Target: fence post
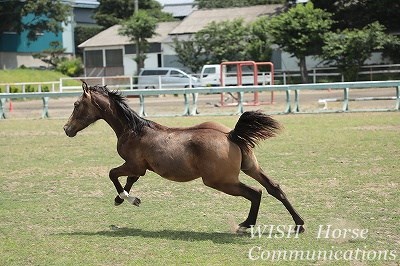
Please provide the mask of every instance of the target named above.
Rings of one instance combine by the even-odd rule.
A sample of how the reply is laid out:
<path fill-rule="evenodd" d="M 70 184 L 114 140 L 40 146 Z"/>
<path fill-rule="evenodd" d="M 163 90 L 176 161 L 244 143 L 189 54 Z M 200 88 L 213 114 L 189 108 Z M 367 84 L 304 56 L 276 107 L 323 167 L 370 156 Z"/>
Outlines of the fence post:
<path fill-rule="evenodd" d="M 49 97 L 43 97 L 42 99 L 43 103 L 42 118 L 47 118 L 49 117 L 48 106 Z"/>
<path fill-rule="evenodd" d="M 293 112 L 299 112 L 299 90 L 295 90 L 295 99 L 294 108 Z"/>
<path fill-rule="evenodd" d="M 286 79 L 286 72 L 283 72 L 283 84 L 286 85 L 287 84 Z"/>
<path fill-rule="evenodd" d="M 286 108 L 284 112 L 285 113 L 290 113 L 291 111 L 291 102 L 290 95 L 290 91 L 288 88 L 286 91 Z"/>
<path fill-rule="evenodd" d="M 145 95 L 140 94 L 139 97 L 140 102 L 140 106 L 139 115 L 142 116 L 147 116 L 147 114 L 145 112 L 144 96 Z"/>
<path fill-rule="evenodd" d="M 131 76 L 129 77 L 130 83 L 130 90 L 133 90 L 133 77 Z"/>
<path fill-rule="evenodd" d="M 317 83 L 316 78 L 316 70 L 314 67 L 313 72 L 313 83 Z"/>
<path fill-rule="evenodd" d="M 5 113 L 6 98 L 0 98 L 0 119 L 4 119 L 6 118 Z"/>
<path fill-rule="evenodd" d="M 396 89 L 396 99 L 397 97 L 396 101 L 396 105 L 395 109 L 397 110 L 400 110 L 400 86 L 397 86 Z"/>
<path fill-rule="evenodd" d="M 238 94 L 238 105 L 237 114 L 242 114 L 244 112 L 243 103 L 243 98 L 244 94 L 243 91 L 240 91 Z"/>
<path fill-rule="evenodd" d="M 197 115 L 198 113 L 197 107 L 198 93 L 192 93 L 193 103 L 192 111 L 191 111 L 190 115 Z"/>
<path fill-rule="evenodd" d="M 349 88 L 345 88 L 344 91 L 343 103 L 343 107 L 342 110 L 345 111 L 349 111 Z"/>
<path fill-rule="evenodd" d="M 184 104 L 185 106 L 183 114 L 185 116 L 191 115 L 190 114 L 189 104 L 186 92 L 184 95 L 183 93 L 184 99 Z"/>

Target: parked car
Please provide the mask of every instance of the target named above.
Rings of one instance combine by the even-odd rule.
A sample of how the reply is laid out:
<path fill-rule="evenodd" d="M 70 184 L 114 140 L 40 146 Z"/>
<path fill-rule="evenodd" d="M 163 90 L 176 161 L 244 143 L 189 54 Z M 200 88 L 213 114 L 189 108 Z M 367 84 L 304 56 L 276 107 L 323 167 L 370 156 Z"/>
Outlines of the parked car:
<path fill-rule="evenodd" d="M 175 68 L 164 67 L 162 68 L 145 68 L 140 71 L 138 79 L 138 89 L 150 89 L 171 88 L 169 89 L 182 88 L 197 87 L 201 85 L 199 79 L 182 71 L 182 70 Z"/>

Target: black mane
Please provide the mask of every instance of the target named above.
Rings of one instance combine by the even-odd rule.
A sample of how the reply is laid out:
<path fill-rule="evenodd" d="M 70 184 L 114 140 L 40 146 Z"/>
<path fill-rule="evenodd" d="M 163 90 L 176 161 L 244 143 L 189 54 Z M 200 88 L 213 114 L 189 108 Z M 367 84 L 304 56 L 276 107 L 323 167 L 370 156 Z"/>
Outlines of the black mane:
<path fill-rule="evenodd" d="M 140 134 L 143 128 L 143 127 L 147 126 L 152 127 L 155 123 L 152 121 L 145 119 L 141 117 L 133 110 L 129 107 L 126 101 L 126 97 L 122 95 L 121 91 L 115 90 L 111 91 L 105 86 L 96 85 L 89 87 L 89 90 L 97 92 L 106 96 L 115 103 L 119 117 L 123 117 L 126 121 L 128 125 L 136 134 Z"/>

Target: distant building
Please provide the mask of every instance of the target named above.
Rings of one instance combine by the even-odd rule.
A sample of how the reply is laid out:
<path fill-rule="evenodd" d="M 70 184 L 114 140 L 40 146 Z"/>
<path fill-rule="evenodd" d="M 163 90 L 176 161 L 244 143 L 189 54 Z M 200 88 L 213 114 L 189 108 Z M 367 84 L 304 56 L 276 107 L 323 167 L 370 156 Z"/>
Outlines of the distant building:
<path fill-rule="evenodd" d="M 136 72 L 136 65 L 134 58 L 136 55 L 136 46 L 125 36 L 119 35 L 118 30 L 122 27 L 119 25 L 114 25 L 89 39 L 78 46 L 78 47 L 83 49 L 83 53 L 85 68 L 85 76 L 103 76 L 126 75 L 134 75 Z M 147 54 L 147 58 L 145 61 L 145 66 L 155 67 L 159 67 L 163 66 L 163 55 L 165 51 L 163 48 L 163 43 L 168 37 L 169 32 L 178 25 L 181 21 L 176 21 L 172 22 L 167 22 L 159 23 L 156 30 L 156 35 L 147 41 L 150 43 L 150 48 Z"/>
<path fill-rule="evenodd" d="M 150 45 L 150 50 L 145 61 L 145 67 L 176 67 L 188 70 L 183 66 L 178 63 L 177 56 L 172 44 L 174 38 L 185 40 L 198 31 L 204 28 L 209 23 L 213 21 L 219 22 L 226 20 L 232 20 L 236 18 L 243 18 L 245 22 L 250 22 L 255 20 L 261 16 L 275 14 L 283 9 L 283 5 L 261 5 L 256 6 L 237 8 L 211 9 L 203 10 L 194 10 L 181 21 L 169 22 L 159 24 L 157 30 L 157 35 L 149 40 Z M 126 37 L 118 34 L 118 28 L 121 26 L 115 25 L 101 32 L 78 46 L 84 50 L 85 75 L 90 76 L 133 75 L 138 71 L 134 60 L 135 54 L 135 45 Z"/>
<path fill-rule="evenodd" d="M 57 34 L 49 32 L 44 32 L 39 35 L 36 41 L 29 41 L 27 37 L 27 32 L 21 32 L 20 34 L 11 31 L 0 34 L 0 65 L 1 69 L 10 69 L 17 68 L 23 65 L 27 67 L 48 67 L 45 63 L 38 59 L 33 58 L 32 54 L 37 53 L 50 48 L 50 43 L 56 41 L 60 43 L 65 50 L 66 55 L 75 55 L 74 36 L 74 27 L 78 25 L 92 25 L 96 23 L 91 17 L 95 8 L 99 5 L 99 2 L 95 0 L 64 0 L 65 3 L 72 5 L 73 11 L 69 19 L 70 23 L 66 24 L 63 24 L 63 30 Z M 28 15 L 22 20 L 29 20 L 32 15 Z"/>

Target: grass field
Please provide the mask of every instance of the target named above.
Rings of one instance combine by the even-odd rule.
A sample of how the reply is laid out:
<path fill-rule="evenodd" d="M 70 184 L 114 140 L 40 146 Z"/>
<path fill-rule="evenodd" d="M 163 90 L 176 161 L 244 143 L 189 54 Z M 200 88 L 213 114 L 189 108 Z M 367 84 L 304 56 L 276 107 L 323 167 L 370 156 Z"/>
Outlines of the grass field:
<path fill-rule="evenodd" d="M 165 180 L 150 172 L 136 183 L 132 191 L 143 201 L 139 208 L 125 204 L 113 207 L 114 187 L 108 178 L 108 170 L 122 163 L 115 149 L 116 139 L 111 129 L 102 120 L 71 139 L 62 132 L 63 120 L 0 120 L 0 265 L 180 265 L 184 264 L 203 265 L 270 265 L 273 260 L 280 265 L 399 265 L 400 251 L 400 194 L 399 190 L 400 118 L 398 113 L 359 113 L 348 114 L 275 116 L 285 127 L 284 132 L 276 138 L 264 142 L 255 149 L 262 166 L 281 186 L 295 207 L 306 221 L 306 232 L 298 237 L 280 238 L 280 232 L 275 228 L 272 235 L 253 236 L 250 232 L 241 236 L 233 233 L 234 225 L 246 217 L 249 207 L 248 201 L 223 194 L 205 187 L 200 180 L 188 183 L 175 183 Z M 259 226 L 291 225 L 293 221 L 281 203 L 270 196 L 264 190 L 258 221 Z M 159 118 L 153 120 L 169 126 L 186 126 L 212 119 L 233 127 L 238 117 Z M 299 255 L 304 252 L 303 259 L 292 260 L 283 257 L 284 251 Z M 326 252 L 326 259 L 309 257 L 312 251 Z M 330 224 L 330 238 L 318 237 L 319 227 L 322 225 L 324 237 Z M 337 237 L 347 229 L 352 230 L 349 237 Z M 260 186 L 245 176 L 241 177 L 245 183 Z"/>

